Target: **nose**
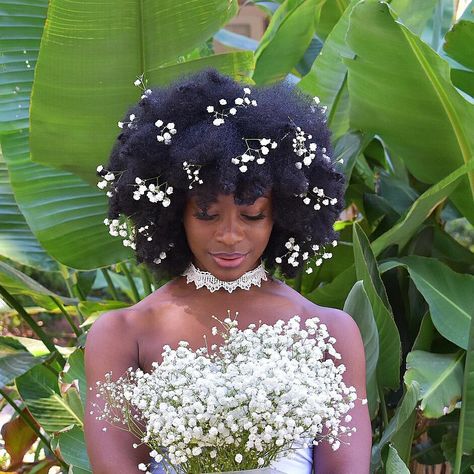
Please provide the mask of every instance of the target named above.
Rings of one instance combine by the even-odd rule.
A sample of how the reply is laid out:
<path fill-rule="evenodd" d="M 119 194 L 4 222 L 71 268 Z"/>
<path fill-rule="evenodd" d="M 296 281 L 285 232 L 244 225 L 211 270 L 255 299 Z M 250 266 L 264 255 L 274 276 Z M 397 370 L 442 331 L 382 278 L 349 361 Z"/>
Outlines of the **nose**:
<path fill-rule="evenodd" d="M 222 218 L 218 223 L 215 235 L 216 240 L 221 243 L 230 248 L 234 246 L 241 241 L 244 237 L 244 232 L 240 222 L 238 218 L 232 215 L 227 215 Z"/>

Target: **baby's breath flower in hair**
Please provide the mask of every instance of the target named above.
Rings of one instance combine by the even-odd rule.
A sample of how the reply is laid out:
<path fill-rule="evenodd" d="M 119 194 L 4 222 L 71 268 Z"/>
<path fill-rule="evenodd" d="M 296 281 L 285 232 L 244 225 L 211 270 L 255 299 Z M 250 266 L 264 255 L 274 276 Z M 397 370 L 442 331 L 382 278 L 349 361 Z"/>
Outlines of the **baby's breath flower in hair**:
<path fill-rule="evenodd" d="M 305 205 L 311 205 L 315 211 L 319 211 L 321 208 L 321 204 L 324 206 L 330 206 L 328 205 L 334 206 L 338 202 L 337 198 L 331 198 L 328 196 L 326 196 L 323 189 L 316 186 L 312 190 L 305 193 L 299 194 L 295 194 L 295 196 L 300 197 Z"/>
<path fill-rule="evenodd" d="M 133 199 L 139 201 L 142 196 L 146 194 L 146 196 L 151 203 L 156 203 L 160 202 L 163 207 L 167 207 L 172 203 L 169 197 L 173 192 L 173 187 L 167 185 L 167 183 L 155 184 L 157 178 L 148 180 L 146 181 L 154 181 L 147 185 L 145 181 L 137 176 L 135 179 L 135 189 L 133 193 Z"/>
<path fill-rule="evenodd" d="M 134 250 L 136 249 L 135 236 L 136 236 L 135 229 L 131 224 L 126 218 L 121 221 L 122 217 L 120 218 L 111 219 L 107 218 L 103 220 L 104 224 L 109 227 L 109 234 L 116 237 L 120 237 L 124 240 L 122 242 L 125 247 L 129 247 Z"/>
<path fill-rule="evenodd" d="M 154 125 L 160 129 L 160 133 L 157 136 L 157 140 L 160 142 L 164 142 L 168 146 L 171 142 L 171 136 L 177 133 L 177 131 L 173 122 L 167 123 L 165 126 L 163 121 L 161 120 L 157 120 Z"/>
<path fill-rule="evenodd" d="M 219 99 L 220 110 L 216 110 L 215 106 L 209 104 L 206 109 L 208 113 L 213 114 L 213 125 L 219 126 L 225 123 L 224 117 L 228 117 L 230 115 L 235 115 L 237 112 L 237 108 L 240 107 L 246 108 L 250 105 L 257 106 L 257 101 L 250 99 L 246 96 L 251 94 L 251 89 L 247 87 L 243 88 L 244 93 L 244 97 L 238 97 L 234 99 L 234 105 L 227 107 L 223 107 L 228 105 L 228 101 L 223 98 Z"/>
<path fill-rule="evenodd" d="M 265 156 L 268 155 L 270 148 L 273 149 L 277 148 L 277 143 L 268 138 L 244 138 L 247 148 L 245 152 L 242 155 L 232 158 L 231 162 L 236 165 L 239 166 L 239 170 L 243 173 L 247 171 L 248 167 L 247 163 L 256 161 L 255 162 L 260 165 L 265 163 Z M 256 147 L 251 145 L 252 142 L 259 145 Z"/>
<path fill-rule="evenodd" d="M 203 184 L 203 182 L 201 178 L 200 180 L 199 174 L 200 168 L 201 170 L 201 165 L 188 163 L 187 161 L 184 161 L 182 165 L 184 170 L 185 170 L 188 178 L 190 182 L 188 186 L 188 189 L 193 189 L 193 185 L 194 183 Z"/>

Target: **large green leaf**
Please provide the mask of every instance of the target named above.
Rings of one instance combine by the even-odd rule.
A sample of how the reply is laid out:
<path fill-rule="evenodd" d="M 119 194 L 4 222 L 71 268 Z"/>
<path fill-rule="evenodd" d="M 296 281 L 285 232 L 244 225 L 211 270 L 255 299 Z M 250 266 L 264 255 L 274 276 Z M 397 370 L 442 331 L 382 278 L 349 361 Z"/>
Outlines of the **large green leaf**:
<path fill-rule="evenodd" d="M 474 298 L 467 296 L 474 294 L 474 276 L 455 272 L 437 259 L 412 255 L 392 262 L 398 262 L 406 267 L 414 283 L 429 305 L 431 315 L 434 325 L 443 337 L 453 342 L 462 348 L 467 349 L 469 338 L 469 330 L 474 309 Z"/>
<path fill-rule="evenodd" d="M 371 304 L 378 330 L 380 352 L 377 369 L 377 377 L 381 386 L 396 389 L 399 385 L 399 372 L 401 353 L 401 349 L 400 336 L 392 314 L 391 308 L 388 299 L 377 265 L 376 261 L 371 249 L 369 240 L 359 225 L 356 222 L 353 233 L 354 237 L 354 256 L 357 279 L 363 280 L 364 286 Z"/>
<path fill-rule="evenodd" d="M 395 412 L 382 434 L 378 443 L 374 444 L 372 448 L 371 471 L 372 472 L 381 464 L 381 453 L 383 448 L 404 425 L 411 416 L 416 407 L 420 394 L 420 388 L 417 382 L 415 381 L 407 386 L 404 395 L 395 411 Z"/>
<path fill-rule="evenodd" d="M 444 50 L 454 59 L 459 63 L 469 69 L 474 70 L 474 21 L 460 20 L 447 34 L 445 38 L 445 43 L 443 46 Z"/>
<path fill-rule="evenodd" d="M 24 217 L 21 213 L 15 200 L 9 180 L 8 171 L 4 160 L 0 150 L 0 255 L 8 257 L 10 259 L 22 264 L 46 270 L 53 270 L 57 269 L 57 264 L 46 253 L 32 233 Z"/>
<path fill-rule="evenodd" d="M 402 23 L 416 34 L 420 35 L 424 29 L 429 20 L 432 18 L 433 12 L 439 0 L 418 0 L 414 2 L 411 0 L 392 0 L 389 5 L 397 14 Z"/>
<path fill-rule="evenodd" d="M 57 308 L 57 305 L 52 301 L 51 297 L 54 297 L 66 304 L 72 304 L 76 302 L 69 298 L 65 298 L 49 290 L 25 274 L 5 263 L 0 261 L 0 285 L 6 289 L 10 293 L 14 295 L 26 295 L 30 297 L 43 308 L 50 309 Z"/>
<path fill-rule="evenodd" d="M 87 386 L 85 374 L 84 361 L 84 352 L 81 348 L 77 348 L 68 358 L 68 365 L 65 369 L 62 377 L 63 381 L 70 383 L 76 381 L 79 387 L 80 395 L 83 406 L 86 406 L 86 391 Z"/>
<path fill-rule="evenodd" d="M 366 380 L 368 404 L 371 418 L 375 416 L 378 406 L 378 393 L 376 375 L 376 371 L 379 354 L 379 340 L 376 323 L 374 317 L 373 312 L 362 281 L 357 281 L 349 293 L 346 299 L 343 310 L 352 316 L 359 328 L 364 344 L 366 363 Z"/>
<path fill-rule="evenodd" d="M 382 251 L 390 245 L 397 244 L 400 249 L 404 247 L 414 234 L 419 230 L 420 226 L 440 203 L 444 201 L 461 181 L 461 178 L 469 171 L 474 170 L 474 160 L 470 160 L 467 164 L 463 165 L 452 173 L 430 188 L 418 198 L 399 222 L 379 237 L 371 244 L 375 255 L 379 255 Z"/>
<path fill-rule="evenodd" d="M 39 165 L 31 162 L 29 152 L 28 131 L 19 127 L 27 127 L 28 123 L 21 119 L 15 125 L 16 132 L 2 137 L 2 147 L 9 174 L 10 182 L 16 201 L 32 232 L 47 252 L 66 265 L 79 268 L 92 268 L 113 263 L 131 257 L 131 253 L 124 248 L 117 240 L 111 239 L 102 223 L 106 210 L 106 204 L 102 193 L 95 187 L 90 186 L 72 174 Z M 8 39 L 8 32 L 14 31 L 14 38 L 1 43 L 4 48 L 4 56 L 0 55 L 0 59 L 13 57 L 0 71 L 0 84 L 7 84 L 14 92 L 18 87 L 22 93 L 14 93 L 9 90 L 7 103 L 0 101 L 0 117 L 8 117 L 8 106 L 21 109 L 26 114 L 28 110 L 28 102 L 24 105 L 25 95 L 28 101 L 33 80 L 33 71 L 36 61 L 46 13 L 46 9 L 39 6 L 48 2 L 22 2 L 14 1 L 0 2 L 0 8 L 11 13 L 11 28 L 7 24 L 2 30 Z M 26 51 L 30 66 L 24 74 L 24 64 L 19 68 L 17 55 Z M 84 236 L 88 241 L 88 245 L 84 245 Z"/>
<path fill-rule="evenodd" d="M 466 354 L 466 359 L 464 369 L 464 374 L 461 410 L 456 450 L 456 466 L 460 465 L 463 454 L 469 454 L 473 452 L 474 448 L 474 423 L 471 421 L 474 420 L 474 318 L 472 318 L 471 323 L 468 346 Z"/>
<path fill-rule="evenodd" d="M 336 138 L 345 134 L 349 128 L 349 99 L 346 80 L 347 76 L 347 65 L 342 61 L 342 57 L 352 57 L 353 53 L 347 45 L 345 38 L 349 24 L 349 18 L 353 7 L 360 0 L 352 0 L 330 33 L 325 42 L 321 52 L 314 62 L 310 72 L 298 83 L 298 87 L 308 94 L 319 97 L 322 105 L 328 107 L 328 125 Z"/>
<path fill-rule="evenodd" d="M 425 416 L 429 418 L 438 418 L 453 410 L 457 402 L 461 398 L 461 394 L 463 379 L 463 365 L 464 351 L 459 351 L 454 354 L 438 354 L 422 351 L 411 351 L 407 357 L 407 370 L 404 375 L 405 383 L 411 384 L 415 381 L 420 385 L 420 392 L 421 408 Z"/>
<path fill-rule="evenodd" d="M 310 293 L 305 294 L 305 297 L 318 304 L 342 309 L 345 301 L 345 295 L 347 295 L 357 279 L 354 264 L 352 264 L 337 276 L 328 284 L 322 285 Z"/>
<path fill-rule="evenodd" d="M 356 59 L 344 59 L 349 68 L 348 81 L 351 103 L 351 123 L 353 127 L 379 135 L 389 147 L 403 159 L 407 167 L 416 178 L 426 183 L 435 183 L 474 157 L 474 135 L 471 130 L 474 119 L 474 105 L 461 96 L 451 82 L 448 64 L 414 34 L 395 19 L 395 14 L 386 3 L 373 0 L 366 0 L 359 3 L 352 11 L 347 38 L 348 43 L 356 55 Z M 474 223 L 474 172 L 470 171 L 469 178 L 462 179 L 463 184 L 452 193 L 451 198 L 457 207 L 470 221 Z"/>
<path fill-rule="evenodd" d="M 316 34 L 321 38 L 327 41 L 327 37 L 332 31 L 346 10 L 350 2 L 349 0 L 327 0 L 324 4 L 321 10 L 320 20 L 317 24 L 316 29 Z"/>
<path fill-rule="evenodd" d="M 393 446 L 389 446 L 389 452 L 386 465 L 386 474 L 409 474 L 409 470 L 405 464 L 400 457 L 397 451 Z"/>
<path fill-rule="evenodd" d="M 213 0 L 193 1 L 151 0 L 147 2 L 116 1 L 112 9 L 109 3 L 86 0 L 79 2 L 50 0 L 48 15 L 35 74 L 31 112 L 31 148 L 34 161 L 72 171 L 90 181 L 95 181 L 95 167 L 108 155 L 116 133 L 116 124 L 126 108 L 137 100 L 137 90 L 132 85 L 137 76 L 144 74 L 151 84 L 160 83 L 160 68 L 182 62 L 182 56 L 192 50 L 210 37 L 237 12 L 237 0 Z M 234 63 L 236 70 L 241 67 Z"/>
<path fill-rule="evenodd" d="M 15 0 L 0 0 L 0 7 L 0 134 L 11 131 L 24 129 L 28 127 L 28 115 L 31 87 L 36 59 L 47 10 L 48 0 L 23 1 Z"/>
<path fill-rule="evenodd" d="M 44 429 L 48 433 L 56 432 L 69 426 L 75 424 L 82 427 L 82 421 L 61 395 L 57 377 L 54 372 L 42 365 L 39 365 L 34 367 L 26 373 L 16 379 L 16 386 L 19 393 L 32 415 Z"/>
<path fill-rule="evenodd" d="M 58 444 L 61 454 L 65 461 L 73 467 L 73 472 L 78 474 L 88 472 L 92 473 L 92 469 L 87 454 L 83 430 L 76 426 L 71 429 L 60 433 L 59 435 Z"/>
<path fill-rule="evenodd" d="M 319 17 L 321 7 L 325 0 L 285 0 L 272 17 L 269 25 L 265 32 L 255 53 L 256 63 L 253 79 L 258 84 L 264 84 L 283 79 L 302 58 L 313 37 L 315 24 Z"/>
<path fill-rule="evenodd" d="M 23 374 L 36 365 L 40 364 L 45 360 L 45 356 L 39 357 L 34 357 L 16 338 L 7 336 L 0 336 L 0 387 L 10 384 L 15 378 Z"/>

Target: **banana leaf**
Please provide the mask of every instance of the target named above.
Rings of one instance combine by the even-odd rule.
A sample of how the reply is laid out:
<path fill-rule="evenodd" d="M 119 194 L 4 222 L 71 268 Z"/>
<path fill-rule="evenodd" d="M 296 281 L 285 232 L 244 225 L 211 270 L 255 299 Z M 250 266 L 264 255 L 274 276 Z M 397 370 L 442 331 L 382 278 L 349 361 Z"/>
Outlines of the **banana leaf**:
<path fill-rule="evenodd" d="M 449 65 L 427 45 L 398 21 L 394 12 L 386 3 L 373 0 L 366 0 L 359 3 L 352 11 L 347 39 L 349 45 L 356 55 L 355 59 L 348 58 L 344 60 L 348 67 L 348 82 L 351 105 L 351 125 L 358 129 L 379 135 L 391 150 L 401 157 L 412 174 L 421 181 L 430 184 L 437 182 L 474 157 L 474 134 L 471 127 L 474 122 L 474 104 L 464 98 L 451 83 Z M 472 170 L 451 195 L 452 200 L 460 212 L 474 223 L 474 174 Z"/>

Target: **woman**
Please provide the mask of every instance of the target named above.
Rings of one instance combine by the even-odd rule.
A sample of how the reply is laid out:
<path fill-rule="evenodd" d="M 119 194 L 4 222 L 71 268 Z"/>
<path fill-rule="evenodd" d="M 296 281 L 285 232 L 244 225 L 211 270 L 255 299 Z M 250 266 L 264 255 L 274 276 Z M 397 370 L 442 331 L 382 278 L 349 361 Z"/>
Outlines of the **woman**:
<path fill-rule="evenodd" d="M 337 309 L 322 307 L 308 300 L 267 272 L 277 269 L 286 277 L 293 277 L 306 266 L 307 273 L 331 256 L 331 248 L 336 244 L 333 224 L 343 208 L 344 179 L 331 162 L 330 139 L 323 110 L 318 104 L 284 84 L 251 89 L 210 69 L 186 78 L 164 89 L 146 90 L 138 104 L 119 125 L 122 129 L 106 169 L 97 167 L 102 179 L 98 187 L 106 188 L 110 201 L 109 219 L 104 220 L 112 235 L 123 237 L 123 243 L 135 249 L 138 261 L 147 263 L 158 275 L 175 277 L 135 306 L 103 314 L 89 331 L 86 348 L 86 373 L 89 386 L 85 424 L 86 441 L 93 472 L 98 474 L 139 472 L 136 465 L 147 461 L 149 453 L 146 447 L 131 448 L 138 441 L 127 432 L 112 428 L 95 419 L 91 407 L 96 398 L 94 383 L 110 371 L 118 377 L 130 367 L 151 371 L 153 361 L 160 362 L 164 344 L 176 347 L 180 340 L 188 341 L 192 350 L 202 346 L 204 334 L 209 344 L 220 344 L 219 336 L 210 332 L 215 322 L 211 316 L 238 313 L 239 328 L 259 321 L 272 325 L 279 319 L 288 320 L 297 313 L 303 319 L 318 316 L 336 340 L 335 346 L 347 368 L 344 378 L 346 383 L 355 387 L 360 399 L 365 398 L 365 363 L 363 346 L 358 328 L 350 316 Z M 273 466 L 286 474 L 332 473 L 365 474 L 369 471 L 371 429 L 367 408 L 358 400 L 350 415 L 358 432 L 335 452 L 327 442 L 313 448 L 299 447 L 295 457 L 278 460 Z M 134 225 L 131 229 L 120 220 L 126 215 Z M 163 466 L 155 466 L 155 472 L 163 472 Z"/>

